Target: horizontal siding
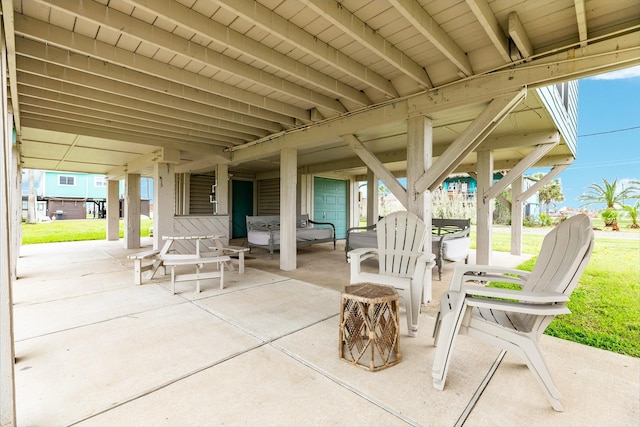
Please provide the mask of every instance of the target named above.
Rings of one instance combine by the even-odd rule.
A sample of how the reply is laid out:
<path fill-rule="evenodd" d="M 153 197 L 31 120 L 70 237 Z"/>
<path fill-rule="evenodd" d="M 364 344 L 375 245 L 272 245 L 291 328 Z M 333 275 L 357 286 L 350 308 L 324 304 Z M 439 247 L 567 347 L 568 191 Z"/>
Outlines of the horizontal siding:
<path fill-rule="evenodd" d="M 566 101 L 562 99 L 555 85 L 537 89 L 537 92 L 548 111 L 570 150 L 575 157 L 577 146 L 577 82 L 569 82 Z"/>
<path fill-rule="evenodd" d="M 258 198 L 257 215 L 280 215 L 280 178 L 275 179 L 263 180 L 258 181 Z"/>
<path fill-rule="evenodd" d="M 189 213 L 192 215 L 212 215 L 214 212 L 213 205 L 210 201 L 209 196 L 211 192 L 212 185 L 215 185 L 215 176 L 209 175 L 191 175 L 190 184 L 190 206 Z"/>

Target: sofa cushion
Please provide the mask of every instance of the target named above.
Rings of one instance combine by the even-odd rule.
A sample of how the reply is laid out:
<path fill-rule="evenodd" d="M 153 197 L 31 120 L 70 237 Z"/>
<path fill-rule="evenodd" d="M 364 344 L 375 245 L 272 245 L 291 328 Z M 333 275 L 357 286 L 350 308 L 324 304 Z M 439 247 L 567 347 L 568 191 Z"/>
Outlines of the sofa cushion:
<path fill-rule="evenodd" d="M 460 238 L 451 239 L 443 241 L 443 259 L 451 261 L 460 261 L 465 259 L 469 255 L 470 249 L 471 239 L 468 237 L 462 237 Z"/>
<path fill-rule="evenodd" d="M 366 248 L 377 248 L 377 233 L 374 229 L 362 232 L 353 232 L 349 234 L 349 249 Z"/>

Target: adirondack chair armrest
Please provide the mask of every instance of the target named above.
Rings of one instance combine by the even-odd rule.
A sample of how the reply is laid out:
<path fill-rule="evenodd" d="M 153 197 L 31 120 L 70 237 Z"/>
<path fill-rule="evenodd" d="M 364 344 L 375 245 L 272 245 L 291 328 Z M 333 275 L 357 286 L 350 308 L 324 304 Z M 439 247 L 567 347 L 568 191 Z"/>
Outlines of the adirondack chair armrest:
<path fill-rule="evenodd" d="M 480 287 L 471 285 L 464 285 L 462 291 L 465 295 L 516 300 L 522 302 L 540 304 L 564 303 L 569 301 L 569 296 L 563 293 L 557 292 L 529 292 L 509 289 Z"/>
<path fill-rule="evenodd" d="M 524 285 L 531 273 L 527 271 L 498 266 L 463 264 L 455 266 L 449 290 L 459 292 L 465 281 L 473 280 L 481 282 L 499 281 L 517 284 Z"/>
<path fill-rule="evenodd" d="M 416 261 L 415 271 L 414 278 L 418 279 L 422 281 L 426 274 L 431 271 L 435 264 L 435 255 L 431 253 L 425 253 L 418 257 Z"/>
<path fill-rule="evenodd" d="M 349 251 L 347 255 L 349 263 L 358 263 L 369 258 L 376 257 L 378 256 L 378 248 L 357 248 Z"/>
<path fill-rule="evenodd" d="M 519 277 L 515 277 L 510 275 L 490 274 L 484 274 L 480 275 L 474 274 L 464 274 L 463 277 L 463 284 L 470 281 L 473 282 L 480 282 L 483 286 L 490 282 L 503 282 L 510 283 L 518 285 L 522 288 L 526 283 L 526 281 Z"/>
<path fill-rule="evenodd" d="M 362 269 L 361 264 L 365 259 L 373 258 L 378 256 L 378 248 L 358 248 L 352 250 L 347 253 L 347 260 L 350 265 L 350 275 L 352 283 L 356 283 L 353 281 L 360 281 L 357 278 L 361 277 Z"/>
<path fill-rule="evenodd" d="M 513 302 L 496 300 L 484 298 L 478 298 L 468 297 L 464 300 L 468 306 L 482 308 L 490 308 L 488 309 L 535 315 L 552 316 L 563 314 L 569 314 L 572 312 L 563 304 L 537 304 L 518 302 Z"/>

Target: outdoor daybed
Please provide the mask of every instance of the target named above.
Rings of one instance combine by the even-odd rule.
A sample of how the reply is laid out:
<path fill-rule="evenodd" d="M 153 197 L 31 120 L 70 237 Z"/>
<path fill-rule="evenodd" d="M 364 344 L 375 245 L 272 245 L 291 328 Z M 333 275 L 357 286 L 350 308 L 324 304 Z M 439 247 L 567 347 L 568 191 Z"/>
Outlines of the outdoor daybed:
<path fill-rule="evenodd" d="M 467 264 L 470 251 L 471 238 L 470 240 L 470 219 L 452 219 L 432 218 L 432 251 L 436 258 L 435 260 L 438 267 L 439 281 L 442 277 L 442 266 L 443 260 L 454 262 L 464 260 Z"/>
<path fill-rule="evenodd" d="M 246 220 L 248 245 L 250 250 L 254 247 L 268 249 L 272 257 L 275 250 L 280 248 L 280 216 L 247 216 Z M 316 243 L 333 242 L 334 250 L 336 246 L 336 238 L 335 227 L 332 223 L 326 222 L 317 222 L 309 219 L 309 214 L 297 215 L 296 222 L 296 246 L 299 247 L 310 245 Z"/>

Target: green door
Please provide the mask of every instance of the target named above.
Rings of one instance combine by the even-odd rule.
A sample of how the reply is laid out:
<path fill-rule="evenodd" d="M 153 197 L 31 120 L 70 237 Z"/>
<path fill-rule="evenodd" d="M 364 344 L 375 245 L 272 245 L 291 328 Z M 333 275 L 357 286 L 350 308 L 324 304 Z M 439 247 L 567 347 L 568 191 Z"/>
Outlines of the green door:
<path fill-rule="evenodd" d="M 314 206 L 313 219 L 317 221 L 333 223 L 336 229 L 336 238 L 341 239 L 346 238 L 347 222 L 347 181 L 316 177 L 314 177 Z"/>
<path fill-rule="evenodd" d="M 253 181 L 232 180 L 232 238 L 239 238 L 247 236 L 246 223 L 246 215 L 253 215 Z"/>

